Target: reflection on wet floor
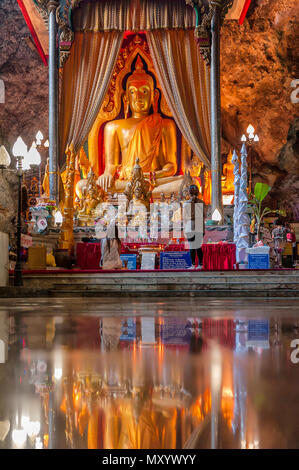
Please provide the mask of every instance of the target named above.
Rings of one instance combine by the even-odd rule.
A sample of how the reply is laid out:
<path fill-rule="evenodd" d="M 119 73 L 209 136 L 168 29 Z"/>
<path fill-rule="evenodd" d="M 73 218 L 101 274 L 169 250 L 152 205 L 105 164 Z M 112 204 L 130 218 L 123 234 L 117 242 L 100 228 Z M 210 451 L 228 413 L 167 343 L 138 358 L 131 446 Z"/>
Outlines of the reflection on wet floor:
<path fill-rule="evenodd" d="M 0 448 L 106 448 L 113 449 L 248 448 L 298 448 L 299 422 L 299 365 L 291 361 L 292 340 L 299 338 L 299 316 L 292 312 L 288 318 L 272 314 L 246 318 L 240 309 L 226 316 L 201 314 L 199 306 L 197 316 L 189 316 L 174 309 L 173 316 L 164 316 L 160 305 L 159 316 L 105 316 L 89 315 L 45 316 L 15 313 L 13 309 L 0 309 Z"/>

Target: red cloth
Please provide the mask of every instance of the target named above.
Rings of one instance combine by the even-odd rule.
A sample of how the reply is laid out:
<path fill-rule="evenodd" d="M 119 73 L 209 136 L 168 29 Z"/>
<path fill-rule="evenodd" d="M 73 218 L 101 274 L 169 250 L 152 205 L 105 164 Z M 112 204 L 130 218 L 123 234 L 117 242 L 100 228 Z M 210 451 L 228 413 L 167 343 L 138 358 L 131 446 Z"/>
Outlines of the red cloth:
<path fill-rule="evenodd" d="M 101 243 L 77 243 L 77 265 L 82 269 L 99 269 L 99 267 L 101 256 Z"/>
<path fill-rule="evenodd" d="M 217 244 L 202 244 L 203 256 L 203 269 L 210 270 L 233 270 L 236 263 L 236 248 L 235 244 L 229 243 L 221 243 Z"/>

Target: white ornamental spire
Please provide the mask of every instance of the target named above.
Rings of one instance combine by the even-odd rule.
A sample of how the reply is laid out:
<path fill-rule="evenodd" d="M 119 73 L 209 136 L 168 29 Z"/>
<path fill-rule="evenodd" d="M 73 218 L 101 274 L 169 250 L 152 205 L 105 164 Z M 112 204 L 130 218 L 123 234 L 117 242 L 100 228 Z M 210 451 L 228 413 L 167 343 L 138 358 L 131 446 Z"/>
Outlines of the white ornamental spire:
<path fill-rule="evenodd" d="M 240 186 L 238 202 L 238 222 L 237 255 L 237 262 L 243 261 L 246 262 L 247 258 L 246 250 L 249 246 L 249 230 L 250 222 L 248 214 L 248 206 L 247 183 L 247 153 L 245 144 L 243 144 L 241 151 L 241 171 Z"/>
<path fill-rule="evenodd" d="M 238 231 L 238 212 L 239 198 L 240 180 L 240 176 L 239 163 L 238 156 L 235 150 L 233 152 L 232 162 L 234 165 L 234 172 L 233 170 L 234 176 L 234 213 L 233 217 L 234 227 L 234 243 L 237 243 Z"/>

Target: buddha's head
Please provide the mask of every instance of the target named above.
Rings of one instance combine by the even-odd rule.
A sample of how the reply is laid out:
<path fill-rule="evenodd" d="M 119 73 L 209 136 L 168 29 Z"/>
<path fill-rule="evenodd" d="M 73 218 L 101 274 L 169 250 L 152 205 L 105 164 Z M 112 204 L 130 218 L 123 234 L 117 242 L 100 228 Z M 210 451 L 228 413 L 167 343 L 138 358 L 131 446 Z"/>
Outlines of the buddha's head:
<path fill-rule="evenodd" d="M 124 100 L 130 108 L 134 116 L 144 116 L 149 114 L 150 108 L 154 101 L 155 97 L 158 93 L 158 90 L 155 91 L 153 77 L 144 70 L 143 63 L 139 55 L 136 61 L 135 68 L 134 72 L 130 75 L 127 81 L 126 88 L 126 92 Z"/>

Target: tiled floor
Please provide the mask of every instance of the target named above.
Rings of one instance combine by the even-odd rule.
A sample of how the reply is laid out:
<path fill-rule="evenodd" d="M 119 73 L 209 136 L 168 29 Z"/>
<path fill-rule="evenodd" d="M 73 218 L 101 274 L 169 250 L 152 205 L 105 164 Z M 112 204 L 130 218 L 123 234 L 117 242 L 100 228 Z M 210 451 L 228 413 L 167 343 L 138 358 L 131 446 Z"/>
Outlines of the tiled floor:
<path fill-rule="evenodd" d="M 83 448 L 298 448 L 299 422 L 299 347 L 296 355 L 295 339 L 299 338 L 299 309 L 297 300 L 264 300 L 160 299 L 28 299 L 1 300 L 0 313 L 0 448 L 22 447 Z"/>

